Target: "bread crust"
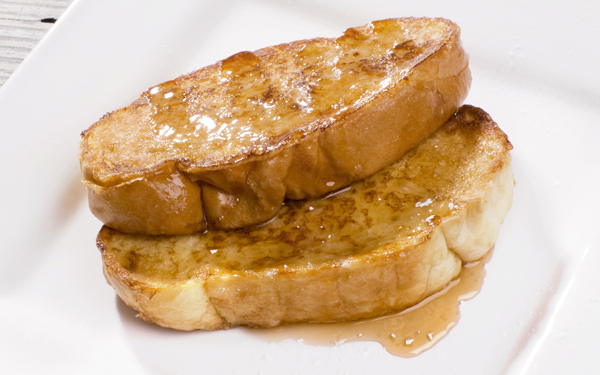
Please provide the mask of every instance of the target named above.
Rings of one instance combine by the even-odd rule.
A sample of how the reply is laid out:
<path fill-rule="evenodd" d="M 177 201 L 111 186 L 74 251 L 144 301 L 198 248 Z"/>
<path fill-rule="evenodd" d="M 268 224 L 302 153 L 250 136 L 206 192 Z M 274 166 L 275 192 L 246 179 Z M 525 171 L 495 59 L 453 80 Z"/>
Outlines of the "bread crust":
<path fill-rule="evenodd" d="M 365 26 L 346 30 L 343 36 L 334 40 L 322 38 L 279 45 L 252 52 L 242 52 L 220 62 L 150 89 L 130 106 L 108 114 L 82 134 L 80 160 L 92 212 L 108 226 L 129 233 L 156 234 L 181 234 L 202 231 L 207 227 L 231 229 L 264 222 L 276 215 L 284 200 L 314 198 L 338 189 L 373 173 L 390 164 L 431 134 L 451 116 L 466 97 L 471 80 L 467 56 L 460 44 L 460 28 L 448 20 L 405 18 L 371 22 Z M 267 136 L 256 142 L 235 144 L 225 151 L 202 144 L 196 148 L 205 150 L 191 156 L 184 152 L 169 153 L 154 138 L 150 111 L 157 110 L 152 101 L 151 90 L 190 93 L 193 86 L 213 80 L 227 70 L 246 74 L 249 66 L 254 67 L 264 76 L 272 77 L 305 74 L 307 79 L 291 81 L 300 88 L 282 96 L 282 103 L 297 92 L 316 91 L 306 98 L 319 98 L 329 106 L 311 117 L 307 110 L 284 108 L 276 113 L 293 119 L 264 132 Z M 359 96 L 339 110 L 333 111 L 337 98 L 343 96 L 346 86 L 333 86 L 330 93 L 316 85 L 330 76 L 321 72 L 310 78 L 306 67 L 289 67 L 303 50 L 311 58 L 323 51 L 333 51 L 335 46 L 346 46 L 349 51 L 360 44 L 359 52 L 369 52 L 365 41 L 374 35 L 400 40 L 385 48 L 381 60 L 364 58 L 349 63 L 360 76 L 375 80 L 365 89 L 366 97 Z M 275 89 L 265 81 L 259 96 L 267 99 Z M 227 95 L 217 95 L 221 105 L 228 106 Z M 159 149 L 147 157 L 145 149 Z M 393 70 L 383 75 L 381 69 Z"/>
<path fill-rule="evenodd" d="M 393 164 L 365 179 L 354 183 L 347 189 L 325 199 L 311 200 L 284 206 L 275 220 L 265 225 L 241 231 L 210 231 L 204 234 L 172 236 L 147 236 L 124 234 L 103 226 L 96 241 L 102 254 L 104 274 L 119 296 L 146 320 L 162 326 L 181 330 L 222 329 L 242 325 L 254 327 L 271 327 L 284 323 L 345 321 L 377 316 L 407 308 L 440 290 L 460 272 L 461 264 L 481 259 L 495 243 L 500 225 L 512 202 L 513 181 L 510 155 L 511 145 L 506 136 L 483 110 L 464 105 L 446 124 L 420 145 Z"/>

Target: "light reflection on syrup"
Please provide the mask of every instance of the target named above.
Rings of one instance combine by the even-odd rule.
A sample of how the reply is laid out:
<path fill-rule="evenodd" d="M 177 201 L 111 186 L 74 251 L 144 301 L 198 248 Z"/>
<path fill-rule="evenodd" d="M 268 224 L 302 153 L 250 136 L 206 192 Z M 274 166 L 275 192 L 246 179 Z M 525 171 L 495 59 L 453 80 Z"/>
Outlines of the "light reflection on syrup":
<path fill-rule="evenodd" d="M 194 79 L 176 79 L 152 88 L 144 94 L 150 108 L 147 121 L 151 124 L 156 142 L 161 143 L 166 153 L 173 152 L 192 153 L 208 160 L 248 152 L 259 156 L 277 147 L 279 142 L 288 143 L 287 134 L 300 126 L 323 127 L 333 122 L 350 109 L 357 108 L 392 85 L 403 80 L 414 65 L 419 63 L 423 53 L 430 53 L 428 44 L 416 36 L 414 40 L 407 35 L 401 24 L 393 25 L 398 30 L 390 31 L 392 24 L 384 23 L 368 24 L 361 37 L 344 36 L 336 39 L 309 42 L 294 54 L 294 64 L 281 64 L 274 67 L 272 61 L 250 52 L 242 52 L 195 73 Z"/>
<path fill-rule="evenodd" d="M 322 324 L 297 324 L 287 325 L 270 329 L 259 329 L 251 331 L 268 341 L 277 342 L 288 340 L 301 340 L 305 343 L 320 346 L 332 346 L 354 341 L 373 341 L 378 342 L 391 354 L 402 357 L 413 357 L 431 348 L 449 333 L 452 328 L 456 325 L 460 317 L 459 306 L 461 302 L 472 298 L 479 293 L 486 273 L 484 266 L 491 259 L 493 248 L 485 256 L 482 260 L 464 265 L 458 277 L 454 280 L 443 290 L 427 298 L 418 304 L 397 314 L 353 322 Z"/>

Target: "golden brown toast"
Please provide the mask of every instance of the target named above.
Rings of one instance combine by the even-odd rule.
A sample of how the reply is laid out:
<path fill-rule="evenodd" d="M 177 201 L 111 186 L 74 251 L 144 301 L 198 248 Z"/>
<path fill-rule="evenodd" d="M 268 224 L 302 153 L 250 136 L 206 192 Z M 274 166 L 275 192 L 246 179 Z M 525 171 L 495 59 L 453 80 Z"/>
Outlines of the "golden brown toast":
<path fill-rule="evenodd" d="M 510 144 L 506 136 L 483 110 L 464 105 L 447 123 L 421 144 L 390 166 L 326 198 L 286 203 L 272 222 L 254 228 L 232 231 L 212 230 L 202 234 L 167 236 L 127 235 L 104 226 L 99 233 L 97 243 L 102 255 L 106 279 L 127 304 L 140 312 L 142 318 L 162 326 L 182 330 L 219 329 L 242 325 L 257 327 L 269 327 L 284 323 L 345 321 L 377 316 L 409 307 L 441 289 L 459 273 L 462 262 L 470 262 L 481 258 L 495 243 L 500 225 L 511 204 L 514 180 L 511 173 Z"/>
<path fill-rule="evenodd" d="M 215 64 L 149 89 L 131 105 L 106 115 L 82 134 L 80 160 L 92 212 L 108 226 L 129 233 L 162 234 L 192 233 L 210 227 L 229 229 L 265 222 L 276 214 L 284 200 L 314 198 L 338 189 L 373 173 L 390 164 L 431 134 L 453 114 L 466 96 L 471 80 L 467 56 L 459 43 L 460 29 L 453 23 L 444 19 L 404 18 L 372 22 L 366 26 L 349 29 L 338 39 L 317 38 L 269 47 L 253 52 L 241 52 Z"/>

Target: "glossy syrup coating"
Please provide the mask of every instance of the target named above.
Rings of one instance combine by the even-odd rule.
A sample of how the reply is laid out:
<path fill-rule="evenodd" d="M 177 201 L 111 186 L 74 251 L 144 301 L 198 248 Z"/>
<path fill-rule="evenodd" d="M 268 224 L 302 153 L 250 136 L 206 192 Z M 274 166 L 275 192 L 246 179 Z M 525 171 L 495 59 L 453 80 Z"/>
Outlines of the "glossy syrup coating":
<path fill-rule="evenodd" d="M 284 322 L 311 321 L 323 322 L 358 319 L 404 308 L 439 290 L 458 274 L 461 262 L 470 262 L 481 258 L 493 245 L 498 234 L 498 228 L 510 206 L 513 185 L 509 151 L 512 147 L 504 134 L 483 110 L 465 106 L 445 125 L 425 141 L 394 164 L 326 198 L 286 204 L 272 221 L 261 226 L 232 231 L 211 230 L 201 234 L 170 236 L 145 236 L 124 234 L 104 227 L 97 238 L 104 260 L 106 277 L 126 302 L 140 311 L 145 318 L 158 324 L 180 329 L 212 329 L 232 325 L 271 326 Z M 184 297 L 189 290 L 208 307 L 199 307 L 200 302 L 194 303 L 196 315 L 164 320 L 164 309 L 180 304 L 187 307 Z"/>
<path fill-rule="evenodd" d="M 168 158 L 190 159 L 198 167 L 216 166 L 252 155 L 262 155 L 286 143 L 293 142 L 318 128 L 323 128 L 349 111 L 355 110 L 408 75 L 413 67 L 437 50 L 446 40 L 441 38 L 446 30 L 438 25 L 433 36 L 430 30 L 421 35 L 417 30 L 405 30 L 403 23 L 375 22 L 361 28 L 347 30 L 345 36 L 335 39 L 322 38 L 280 45 L 253 52 L 242 52 L 211 66 L 148 89 L 133 106 L 135 118 L 130 122 L 120 124 L 123 135 L 112 139 L 107 150 L 103 150 L 105 158 L 116 164 L 157 164 Z M 92 131 L 113 133 L 107 126 L 97 125 Z"/>
<path fill-rule="evenodd" d="M 252 52 L 242 52 L 213 65 L 149 89 L 133 105 L 107 115 L 84 133 L 80 157 L 93 212 L 109 226 L 127 232 L 158 234 L 187 233 L 203 229 L 206 225 L 231 229 L 264 222 L 276 214 L 285 198 L 296 199 L 314 198 L 338 189 L 373 173 L 392 162 L 429 135 L 451 116 L 466 95 L 470 82 L 467 58 L 459 43 L 459 29 L 449 21 L 437 19 L 396 19 L 373 22 L 365 26 L 349 29 L 338 39 L 319 38 L 279 45 Z M 184 203 L 174 201 L 172 206 L 156 200 L 169 201 L 171 191 L 161 183 L 152 192 L 132 198 L 131 183 L 151 185 L 174 169 L 184 183 L 174 187 Z M 128 202 L 146 199 L 146 206 L 157 207 L 155 215 Z M 187 188 L 187 181 L 198 184 L 198 188 Z"/>

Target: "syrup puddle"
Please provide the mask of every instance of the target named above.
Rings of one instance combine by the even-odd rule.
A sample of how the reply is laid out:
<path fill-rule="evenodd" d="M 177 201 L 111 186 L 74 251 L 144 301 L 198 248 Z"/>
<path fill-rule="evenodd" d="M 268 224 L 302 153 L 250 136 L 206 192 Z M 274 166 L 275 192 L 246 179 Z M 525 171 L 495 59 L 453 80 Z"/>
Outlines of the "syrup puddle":
<path fill-rule="evenodd" d="M 413 357 L 429 349 L 446 336 L 457 323 L 460 317 L 459 306 L 461 302 L 472 298 L 479 293 L 486 273 L 484 266 L 491 259 L 493 249 L 486 254 L 482 260 L 464 265 L 457 279 L 453 280 L 448 286 L 439 292 L 427 298 L 420 303 L 397 314 L 353 322 L 322 324 L 295 324 L 278 327 L 271 329 L 253 329 L 252 332 L 271 342 L 280 342 L 288 340 L 301 340 L 305 343 L 320 346 L 331 346 L 354 341 L 373 341 L 378 342 L 391 354 L 402 357 Z"/>

